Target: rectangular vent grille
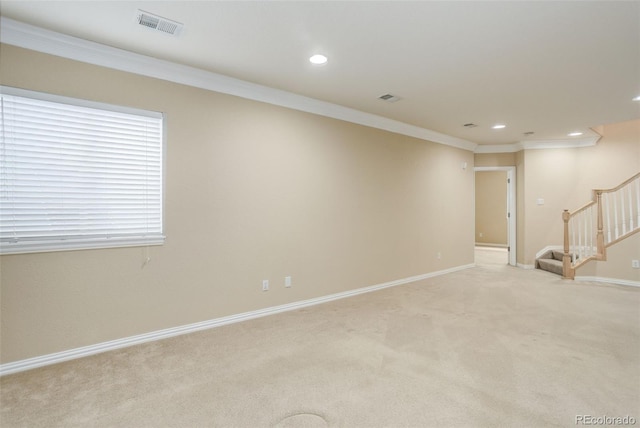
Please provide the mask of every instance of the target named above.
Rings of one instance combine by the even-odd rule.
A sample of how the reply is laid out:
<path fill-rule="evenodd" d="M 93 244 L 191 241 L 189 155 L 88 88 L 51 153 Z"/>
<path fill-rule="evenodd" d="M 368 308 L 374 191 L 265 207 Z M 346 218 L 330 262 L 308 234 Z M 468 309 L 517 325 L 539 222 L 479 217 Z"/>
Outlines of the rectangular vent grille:
<path fill-rule="evenodd" d="M 467 123 L 463 125 L 464 127 L 469 128 L 473 128 L 479 126 L 473 123 Z"/>
<path fill-rule="evenodd" d="M 162 32 L 171 35 L 178 36 L 183 28 L 183 24 L 159 16 L 140 10 L 138 10 L 136 14 L 136 22 L 140 25 L 150 29 Z"/>
<path fill-rule="evenodd" d="M 379 96 L 378 99 L 388 102 L 395 102 L 400 100 L 401 98 L 391 94 L 386 94 Z"/>

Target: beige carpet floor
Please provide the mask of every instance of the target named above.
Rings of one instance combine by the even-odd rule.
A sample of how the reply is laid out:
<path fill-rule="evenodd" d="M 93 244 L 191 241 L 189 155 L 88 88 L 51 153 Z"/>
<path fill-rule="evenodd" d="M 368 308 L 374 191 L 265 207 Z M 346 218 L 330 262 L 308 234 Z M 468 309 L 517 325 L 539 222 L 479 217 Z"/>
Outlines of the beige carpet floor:
<path fill-rule="evenodd" d="M 507 267 L 505 252 L 479 250 L 476 268 L 299 310 L 111 352 L 3 377 L 0 381 L 1 427 L 510 427 L 576 427 L 576 416 L 634 417 L 640 426 L 640 289 L 606 284 L 564 281 L 551 273 Z"/>

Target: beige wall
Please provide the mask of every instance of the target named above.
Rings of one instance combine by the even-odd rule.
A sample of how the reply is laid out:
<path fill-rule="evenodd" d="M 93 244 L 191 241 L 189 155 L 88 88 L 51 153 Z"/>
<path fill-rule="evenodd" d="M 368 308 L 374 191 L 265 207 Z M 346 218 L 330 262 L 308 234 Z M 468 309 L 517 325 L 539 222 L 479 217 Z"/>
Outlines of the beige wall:
<path fill-rule="evenodd" d="M 522 196 L 525 220 L 524 225 L 524 263 L 533 266 L 536 252 L 550 245 L 561 246 L 563 237 L 563 224 L 561 217 L 563 209 L 576 210 L 591 200 L 592 189 L 614 187 L 640 171 L 640 120 L 602 126 L 603 137 L 596 146 L 573 149 L 535 150 L 524 150 L 523 163 L 526 167 L 523 172 L 524 187 Z M 544 198 L 544 205 L 536 205 L 537 198 Z M 615 278 L 626 279 L 621 277 L 611 276 Z"/>
<path fill-rule="evenodd" d="M 640 171 L 640 120 L 600 126 L 597 131 L 603 136 L 596 146 L 574 149 L 523 150 L 516 153 L 488 154 L 478 154 L 474 156 L 475 166 L 516 166 L 517 250 L 517 263 L 522 266 L 534 266 L 536 252 L 548 246 L 561 246 L 563 236 L 561 214 L 564 209 L 575 210 L 590 201 L 592 189 L 613 187 Z M 603 277 L 635 281 L 637 270 L 629 271 L 626 266 L 630 264 L 632 253 L 628 251 L 628 244 L 609 252 L 615 258 L 625 259 L 619 263 L 598 263 L 598 271 L 607 273 Z M 536 205 L 539 198 L 544 199 L 544 205 Z M 593 276 L 589 274 L 579 271 L 578 275 Z"/>
<path fill-rule="evenodd" d="M 517 230 L 516 234 L 517 238 L 517 264 L 520 266 L 525 266 L 525 230 L 526 220 L 524 199 L 525 191 L 525 174 L 524 151 L 520 151 L 516 153 L 516 191 L 517 195 L 516 202 L 516 220 Z"/>
<path fill-rule="evenodd" d="M 619 243 L 612 246 L 607 249 L 607 261 L 592 261 L 580 267 L 576 271 L 576 276 L 591 277 L 596 277 L 604 279 L 611 278 L 631 281 L 640 282 L 640 269 L 632 267 L 632 260 L 640 260 L 640 232 L 635 234 Z"/>
<path fill-rule="evenodd" d="M 496 167 L 515 166 L 517 154 L 515 153 L 479 153 L 474 155 L 475 167 Z"/>
<path fill-rule="evenodd" d="M 155 247 L 59 252 L 1 257 L 1 359 L 4 363 L 172 327 L 316 297 L 473 263 L 474 169 L 461 169 L 462 162 L 473 163 L 471 152 L 327 118 L 1 45 L 0 76 L 4 85 L 164 112 L 167 126 L 165 223 L 166 245 Z M 271 291 L 260 291 L 261 279 L 271 279 Z M 293 288 L 283 288 L 284 276 L 292 275 Z M 147 252 L 152 261 L 143 267 Z"/>
<path fill-rule="evenodd" d="M 508 242 L 508 224 L 506 215 L 507 211 L 507 171 L 477 171 L 475 174 L 475 196 L 476 200 L 475 211 L 475 241 L 479 244 L 488 244 L 506 246 Z"/>

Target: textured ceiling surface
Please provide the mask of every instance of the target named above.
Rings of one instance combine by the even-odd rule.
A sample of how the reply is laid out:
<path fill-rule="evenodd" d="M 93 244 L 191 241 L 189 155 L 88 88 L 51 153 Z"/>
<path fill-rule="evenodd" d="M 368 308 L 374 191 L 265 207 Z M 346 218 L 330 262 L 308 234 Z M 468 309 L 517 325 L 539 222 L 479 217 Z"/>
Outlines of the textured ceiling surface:
<path fill-rule="evenodd" d="M 592 127 L 640 118 L 640 103 L 631 100 L 640 94 L 640 1 L 564 2 L 520 1 L 516 2 L 326 1 L 321 2 L 145 1 L 1 1 L 0 6 L 2 16 L 69 35 L 356 109 L 480 144 L 503 144 L 534 140 L 567 140 L 570 132 L 579 131 L 588 136 Z M 139 26 L 134 17 L 139 9 L 182 23 L 184 27 L 177 38 Z M 309 63 L 308 58 L 318 52 L 330 58 L 327 64 L 318 67 Z M 392 104 L 377 98 L 386 93 L 401 98 Z M 502 130 L 491 129 L 497 123 L 507 125 Z"/>

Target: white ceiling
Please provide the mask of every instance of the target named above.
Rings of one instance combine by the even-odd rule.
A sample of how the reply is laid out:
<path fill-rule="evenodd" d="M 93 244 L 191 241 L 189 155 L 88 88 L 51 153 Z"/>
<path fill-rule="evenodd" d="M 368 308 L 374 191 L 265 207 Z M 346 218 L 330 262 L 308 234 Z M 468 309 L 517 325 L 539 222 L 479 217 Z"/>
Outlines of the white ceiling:
<path fill-rule="evenodd" d="M 567 133 L 580 130 L 589 136 L 589 128 L 640 118 L 640 103 L 631 100 L 640 94 L 640 1 L 553 2 L 527 1 L 420 2 L 310 1 L 257 2 L 235 1 L 0 1 L 0 12 L 4 17 L 133 52 L 168 60 L 367 112 L 479 144 L 491 145 L 544 140 L 570 140 Z M 185 24 L 178 38 L 152 31 L 137 24 L 134 17 L 138 8 Z M 330 57 L 327 65 L 313 66 L 307 59 L 316 52 Z M 396 103 L 386 103 L 377 98 L 387 92 L 402 98 Z M 490 129 L 496 122 L 508 125 L 501 130 Z M 463 127 L 466 122 L 479 125 L 473 129 Z"/>

